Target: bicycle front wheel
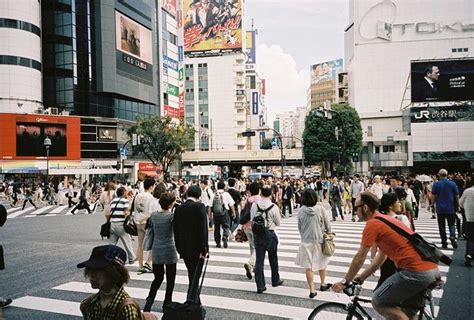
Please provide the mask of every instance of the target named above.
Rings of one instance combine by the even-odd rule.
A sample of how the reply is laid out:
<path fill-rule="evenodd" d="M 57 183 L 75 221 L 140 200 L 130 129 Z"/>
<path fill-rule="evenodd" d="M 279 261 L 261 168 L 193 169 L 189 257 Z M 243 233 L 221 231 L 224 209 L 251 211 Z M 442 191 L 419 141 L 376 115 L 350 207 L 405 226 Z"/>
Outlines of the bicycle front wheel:
<path fill-rule="evenodd" d="M 334 303 L 330 302 L 328 303 L 324 303 L 315 308 L 309 316 L 308 320 L 318 319 L 316 320 L 339 320 L 354 319 L 361 320 L 363 319 L 359 314 L 355 313 L 355 314 L 347 310 L 347 305 L 340 303 Z"/>

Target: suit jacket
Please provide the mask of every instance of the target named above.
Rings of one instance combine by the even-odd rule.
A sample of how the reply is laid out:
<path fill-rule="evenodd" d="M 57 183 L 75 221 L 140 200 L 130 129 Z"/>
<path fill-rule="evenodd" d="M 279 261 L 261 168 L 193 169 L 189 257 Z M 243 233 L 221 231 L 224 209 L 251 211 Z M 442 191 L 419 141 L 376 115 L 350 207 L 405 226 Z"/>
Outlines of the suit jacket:
<path fill-rule="evenodd" d="M 187 201 L 175 209 L 173 225 L 174 229 L 174 235 L 177 252 L 180 254 L 181 258 L 190 258 L 199 256 L 202 253 L 207 253 L 209 249 L 208 242 L 208 224 L 206 208 L 204 204 L 188 199 Z"/>
<path fill-rule="evenodd" d="M 416 86 L 416 92 L 415 90 L 411 101 L 418 102 L 430 101 L 434 101 L 438 100 L 439 94 L 439 89 L 437 88 L 437 84 L 438 83 L 434 82 L 434 87 L 431 87 L 427 80 L 423 78 L 423 79 L 418 82 Z"/>
<path fill-rule="evenodd" d="M 293 190 L 292 186 L 286 186 L 288 187 L 284 187 L 283 191 L 283 195 L 282 196 L 284 199 L 285 200 L 291 200 L 293 196 Z M 286 195 L 286 199 L 285 198 L 285 193 Z"/>

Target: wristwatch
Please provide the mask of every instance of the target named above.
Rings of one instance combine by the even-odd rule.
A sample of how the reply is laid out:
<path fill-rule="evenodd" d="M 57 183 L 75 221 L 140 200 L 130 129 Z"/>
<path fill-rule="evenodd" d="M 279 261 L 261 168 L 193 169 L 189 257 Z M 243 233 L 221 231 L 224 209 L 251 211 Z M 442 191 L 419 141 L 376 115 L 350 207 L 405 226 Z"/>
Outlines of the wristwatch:
<path fill-rule="evenodd" d="M 344 277 L 340 282 L 342 283 L 340 284 L 347 285 L 348 283 L 348 282 Z"/>

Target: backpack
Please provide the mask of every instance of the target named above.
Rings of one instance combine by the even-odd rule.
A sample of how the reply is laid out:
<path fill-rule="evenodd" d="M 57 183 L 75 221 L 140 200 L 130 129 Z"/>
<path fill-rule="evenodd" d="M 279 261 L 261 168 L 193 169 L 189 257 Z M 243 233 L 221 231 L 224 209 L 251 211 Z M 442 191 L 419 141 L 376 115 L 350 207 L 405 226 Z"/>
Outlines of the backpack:
<path fill-rule="evenodd" d="M 212 212 L 215 216 L 219 216 L 224 215 L 225 211 L 225 209 L 223 199 L 223 194 L 217 193 L 216 193 L 213 200 L 212 205 Z"/>
<path fill-rule="evenodd" d="M 257 212 L 252 220 L 252 230 L 253 234 L 258 235 L 264 235 L 268 229 L 268 221 L 267 223 L 268 212 L 273 208 L 274 204 L 268 207 L 269 208 L 262 210 L 257 204 Z"/>
<path fill-rule="evenodd" d="M 249 221 L 250 221 L 250 214 L 251 208 L 253 203 L 250 203 L 248 200 L 240 214 L 240 219 L 239 224 L 243 225 Z"/>

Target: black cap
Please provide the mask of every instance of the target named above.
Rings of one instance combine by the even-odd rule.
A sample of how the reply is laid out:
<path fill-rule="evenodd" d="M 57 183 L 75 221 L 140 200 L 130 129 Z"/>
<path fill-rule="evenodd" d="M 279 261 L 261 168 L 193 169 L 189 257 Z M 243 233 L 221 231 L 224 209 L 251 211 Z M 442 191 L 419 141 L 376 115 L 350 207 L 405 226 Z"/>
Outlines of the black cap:
<path fill-rule="evenodd" d="M 103 268 L 114 264 L 125 265 L 126 257 L 126 252 L 121 248 L 117 246 L 113 245 L 104 245 L 102 246 L 98 246 L 93 249 L 89 260 L 83 262 L 77 265 L 77 268 L 82 268 L 86 267 L 95 269 L 99 268 Z"/>

